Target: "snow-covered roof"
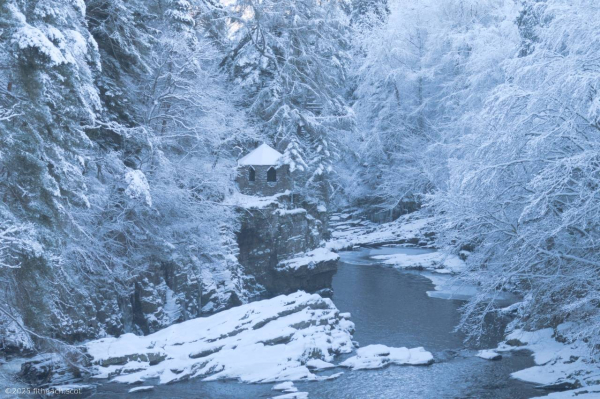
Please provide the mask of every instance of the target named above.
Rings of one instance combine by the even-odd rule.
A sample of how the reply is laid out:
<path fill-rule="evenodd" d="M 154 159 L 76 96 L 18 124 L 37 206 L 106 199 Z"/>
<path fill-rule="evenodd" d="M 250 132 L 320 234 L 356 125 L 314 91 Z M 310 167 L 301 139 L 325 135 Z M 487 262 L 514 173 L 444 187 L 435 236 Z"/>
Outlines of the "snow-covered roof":
<path fill-rule="evenodd" d="M 268 145 L 264 143 L 258 147 L 242 158 L 238 161 L 238 165 L 256 165 L 261 166 L 272 165 L 276 165 L 278 161 L 282 154 Z"/>

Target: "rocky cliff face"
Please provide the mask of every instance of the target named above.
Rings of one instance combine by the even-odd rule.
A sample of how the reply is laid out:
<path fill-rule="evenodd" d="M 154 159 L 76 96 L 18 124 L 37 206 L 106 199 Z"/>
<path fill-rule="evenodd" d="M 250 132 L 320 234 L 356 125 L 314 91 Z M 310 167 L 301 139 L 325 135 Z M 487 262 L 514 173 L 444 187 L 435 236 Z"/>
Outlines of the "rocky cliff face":
<path fill-rule="evenodd" d="M 337 255 L 325 250 L 313 252 L 325 237 L 327 230 L 326 210 L 322 207 L 302 202 L 294 202 L 290 192 L 270 197 L 256 197 L 240 195 L 237 199 L 241 220 L 241 227 L 237 235 L 239 250 L 239 262 L 263 289 L 262 296 L 267 297 L 302 290 L 326 294 L 330 292 L 332 278 L 337 268 Z"/>
<path fill-rule="evenodd" d="M 332 278 L 337 268 L 337 255 L 318 247 L 324 238 L 327 230 L 326 212 L 324 208 L 305 203 L 293 205 L 291 195 L 287 192 L 270 197 L 254 197 L 240 194 L 233 198 L 239 217 L 238 232 L 234 233 L 231 226 L 223 229 L 221 243 L 214 253 L 179 254 L 175 250 L 170 262 L 156 260 L 148 265 L 144 271 L 128 281 L 116 283 L 105 279 L 94 278 L 95 290 L 76 292 L 73 300 L 59 313 L 61 318 L 35 318 L 40 322 L 32 327 L 45 335 L 52 336 L 68 342 L 77 342 L 107 335 L 119 336 L 124 333 L 150 334 L 173 324 L 218 312 L 253 300 L 301 290 L 328 295 Z M 35 346 L 15 322 L 0 321 L 0 354 L 25 353 Z"/>
<path fill-rule="evenodd" d="M 71 293 L 69 301 L 63 300 L 64 306 L 59 312 L 50 312 L 45 308 L 41 297 L 30 310 L 33 315 L 25 314 L 23 318 L 3 318 L 0 312 L 0 356 L 31 353 L 36 345 L 19 325 L 25 325 L 40 334 L 72 343 L 108 335 L 118 336 L 124 333 L 149 334 L 173 324 L 220 311 L 250 301 L 259 290 L 256 284 L 237 260 L 237 244 L 235 234 L 229 228 L 222 232 L 222 244 L 212 253 L 188 253 L 184 255 L 174 254 L 170 262 L 156 261 L 149 264 L 144 271 L 127 281 L 113 281 L 93 275 L 93 284 L 85 281 L 80 284 L 88 288 Z"/>

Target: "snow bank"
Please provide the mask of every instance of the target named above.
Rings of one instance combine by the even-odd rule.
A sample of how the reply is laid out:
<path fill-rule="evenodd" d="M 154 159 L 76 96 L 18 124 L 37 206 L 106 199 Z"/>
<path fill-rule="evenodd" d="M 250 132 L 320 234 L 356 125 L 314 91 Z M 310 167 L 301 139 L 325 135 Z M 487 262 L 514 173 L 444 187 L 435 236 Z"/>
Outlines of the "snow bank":
<path fill-rule="evenodd" d="M 226 199 L 224 202 L 225 205 L 234 206 L 247 209 L 262 209 L 266 208 L 271 205 L 280 203 L 279 202 L 280 197 L 290 195 L 290 191 L 286 190 L 285 192 L 281 193 L 271 196 L 257 196 L 247 195 L 240 193 L 236 193 Z"/>
<path fill-rule="evenodd" d="M 390 364 L 405 365 L 428 365 L 433 363 L 433 356 L 430 352 L 426 351 L 421 347 L 410 349 L 404 347 L 398 348 L 388 347 L 384 345 L 370 345 L 357 350 L 357 355 L 350 358 L 341 363 L 340 366 L 352 368 L 353 370 L 364 369 L 375 369 L 384 367 Z"/>
<path fill-rule="evenodd" d="M 442 274 L 462 272 L 466 265 L 458 256 L 449 254 L 442 252 L 432 252 L 421 254 L 408 254 L 400 253 L 396 254 L 372 256 L 372 259 L 380 260 L 385 264 L 391 265 L 397 268 L 416 269 L 423 270 L 423 269 Z"/>
<path fill-rule="evenodd" d="M 507 336 L 506 341 L 499 345 L 497 352 L 520 350 L 526 349 L 532 351 L 536 366 L 512 373 L 511 377 L 524 381 L 539 384 L 541 388 L 559 390 L 597 385 L 600 380 L 600 369 L 597 364 L 591 362 L 586 344 L 578 341 L 567 343 L 557 341 L 555 330 L 550 328 L 534 331 L 516 330 Z M 557 327 L 557 331 L 561 330 L 562 325 Z M 567 395 L 567 391 L 560 394 Z M 569 396 L 555 396 L 560 398 Z"/>
<path fill-rule="evenodd" d="M 331 234 L 332 238 L 327 244 L 327 248 L 337 251 L 363 245 L 405 242 L 427 246 L 431 245 L 427 232 L 433 230 L 428 226 L 433 222 L 433 218 L 424 218 L 414 214 L 403 216 L 390 223 L 378 224 L 362 219 L 353 219 L 351 214 L 333 214 L 330 219 L 330 226 L 333 230 Z"/>
<path fill-rule="evenodd" d="M 543 397 L 543 398 L 558 399 L 567 399 L 569 398 L 586 399 L 600 398 L 600 385 L 593 385 L 582 388 L 560 392 L 555 392 Z"/>
<path fill-rule="evenodd" d="M 441 299 L 467 300 L 476 295 L 479 294 L 479 289 L 474 285 L 468 283 L 456 276 L 429 272 L 421 272 L 420 274 L 430 280 L 434 285 L 434 291 L 426 291 L 429 297 Z M 503 301 L 508 301 L 513 298 L 507 293 L 498 293 L 496 300 Z"/>
<path fill-rule="evenodd" d="M 306 266 L 310 269 L 314 269 L 318 263 L 325 262 L 336 261 L 339 259 L 339 255 L 326 248 L 317 248 L 298 257 L 283 261 L 278 264 L 277 268 L 281 270 L 296 270 Z"/>
<path fill-rule="evenodd" d="M 198 318 L 174 325 L 147 336 L 124 335 L 118 338 L 106 338 L 86 343 L 87 352 L 91 355 L 97 378 L 112 378 L 115 382 L 131 383 L 157 378 L 161 384 L 192 378 L 201 378 L 205 380 L 234 379 L 249 383 L 325 379 L 312 373 L 307 364 L 312 358 L 330 362 L 336 354 L 352 352 L 353 323 L 340 316 L 333 302 L 318 295 L 298 292 L 293 294 L 239 306 L 205 318 Z"/>

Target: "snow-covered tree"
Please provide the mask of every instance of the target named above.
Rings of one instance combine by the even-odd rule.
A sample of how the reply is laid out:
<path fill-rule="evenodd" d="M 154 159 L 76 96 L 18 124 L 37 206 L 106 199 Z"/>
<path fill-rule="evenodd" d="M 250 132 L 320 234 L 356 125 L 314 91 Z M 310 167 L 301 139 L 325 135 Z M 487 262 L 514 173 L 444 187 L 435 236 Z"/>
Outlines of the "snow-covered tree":
<path fill-rule="evenodd" d="M 498 60 L 503 60 L 512 49 L 516 30 L 513 23 L 504 24 L 517 16 L 513 2 L 500 0 L 478 1 L 400 1 L 390 2 L 390 14 L 386 23 L 373 27 L 367 34 L 358 35 L 354 42 L 356 54 L 352 76 L 356 86 L 353 92 L 353 105 L 357 120 L 356 134 L 349 136 L 346 147 L 354 151 L 356 160 L 351 172 L 363 182 L 363 186 L 348 190 L 351 197 L 358 201 L 367 201 L 380 207 L 393 208 L 403 203 L 422 203 L 424 195 L 445 184 L 447 177 L 445 160 L 454 138 L 462 136 L 465 124 L 461 119 L 480 106 L 481 99 L 502 75 L 497 64 Z"/>
<path fill-rule="evenodd" d="M 515 289 L 525 297 L 518 310 L 518 321 L 529 327 L 547 326 L 566 321 L 577 322 L 564 334 L 587 339 L 592 348 L 598 345 L 600 281 L 598 277 L 599 253 L 599 144 L 600 98 L 598 94 L 600 70 L 596 61 L 600 42 L 600 31 L 596 28 L 600 10 L 594 1 L 582 0 L 567 3 L 557 0 L 525 1 L 520 17 L 516 20 L 521 34 L 520 47 L 501 64 L 506 78 L 492 90 L 481 109 L 470 119 L 470 131 L 459 141 L 463 151 L 451 161 L 448 189 L 434 195 L 432 205 L 438 210 L 443 244 L 475 251 L 469 258 L 470 272 L 466 275 L 482 286 L 483 293 L 466 307 L 465 324 L 470 332 L 478 333 L 486 313 L 494 308 L 487 300 L 501 289 Z"/>
<path fill-rule="evenodd" d="M 241 0 L 234 4 L 239 14 L 234 47 L 223 63 L 229 70 L 235 82 L 243 87 L 248 97 L 247 105 L 275 143 L 297 141 L 306 149 L 308 170 L 304 175 L 304 181 L 315 181 L 315 177 L 328 171 L 326 157 L 334 157 L 333 151 L 325 151 L 352 123 L 353 119 L 343 96 L 348 58 L 348 21 L 338 2 L 307 0 L 269 0 L 265 1 Z M 328 189 L 321 184 L 320 191 Z"/>

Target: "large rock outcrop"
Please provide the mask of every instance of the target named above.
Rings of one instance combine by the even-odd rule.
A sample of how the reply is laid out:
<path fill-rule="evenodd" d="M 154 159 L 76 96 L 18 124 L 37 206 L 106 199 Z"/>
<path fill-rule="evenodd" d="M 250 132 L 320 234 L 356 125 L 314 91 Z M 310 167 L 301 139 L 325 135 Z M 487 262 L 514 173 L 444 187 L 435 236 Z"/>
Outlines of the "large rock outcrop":
<path fill-rule="evenodd" d="M 323 248 L 319 248 L 327 231 L 327 216 L 325 207 L 297 200 L 288 191 L 269 197 L 257 197 L 238 194 L 230 202 L 239 208 L 241 227 L 237 235 L 239 250 L 238 260 L 245 270 L 255 278 L 256 282 L 264 288 L 263 296 L 267 297 L 302 290 L 324 294 L 330 292 L 332 278 L 337 269 L 337 255 Z"/>

